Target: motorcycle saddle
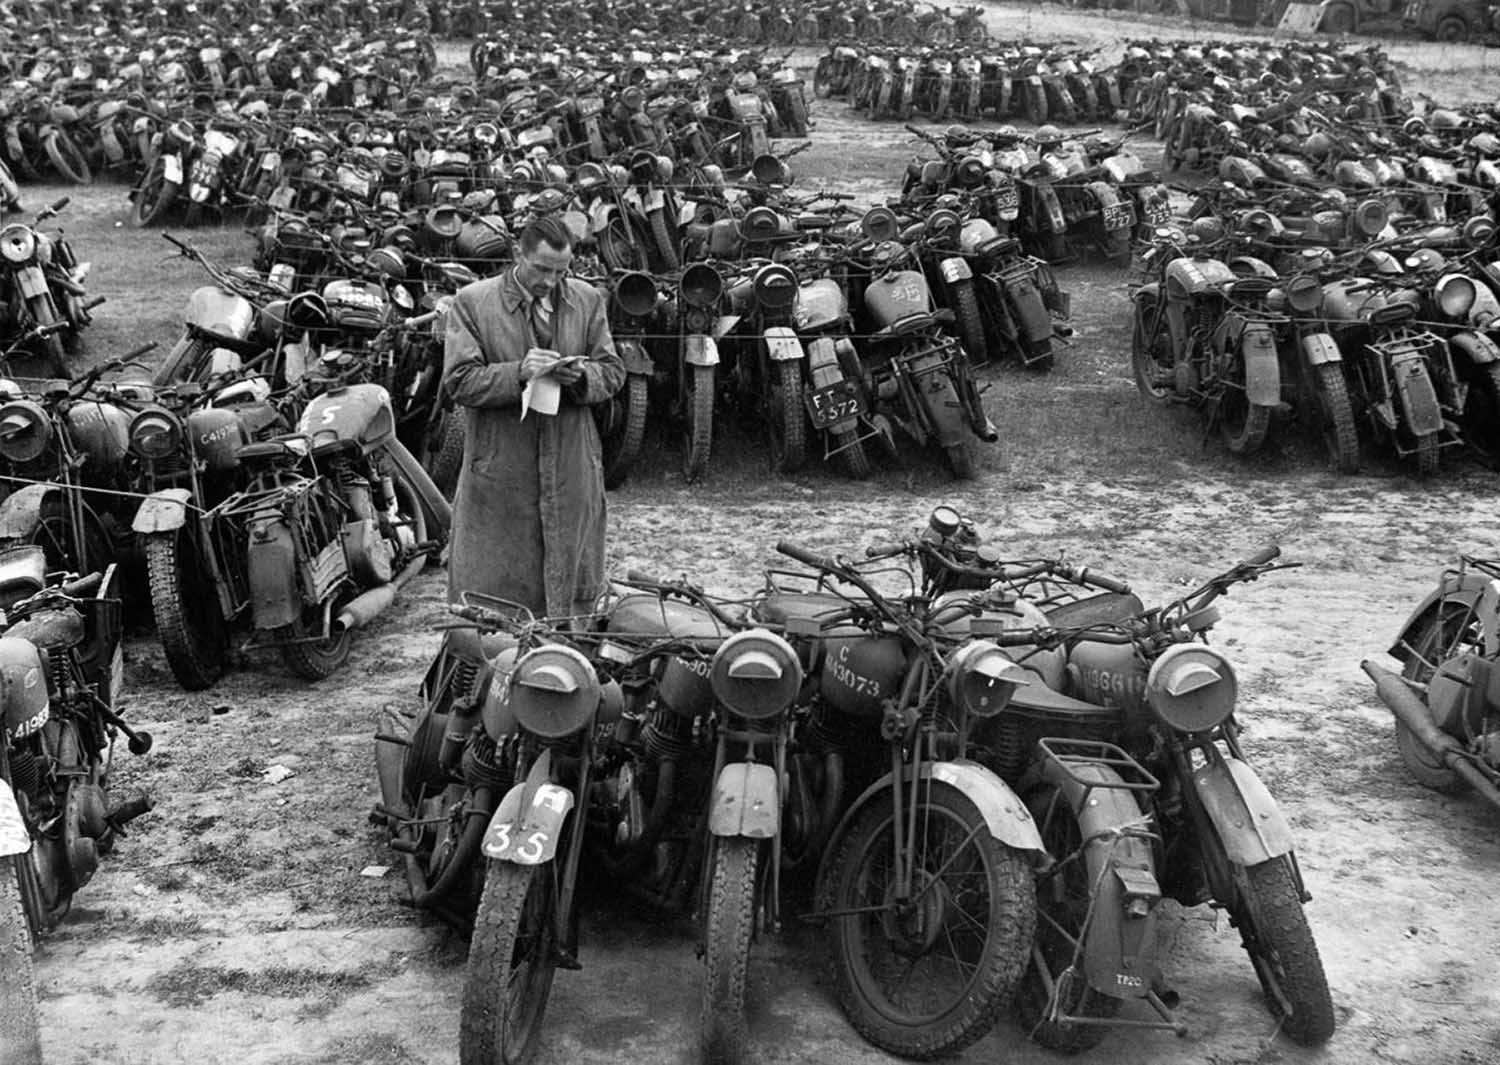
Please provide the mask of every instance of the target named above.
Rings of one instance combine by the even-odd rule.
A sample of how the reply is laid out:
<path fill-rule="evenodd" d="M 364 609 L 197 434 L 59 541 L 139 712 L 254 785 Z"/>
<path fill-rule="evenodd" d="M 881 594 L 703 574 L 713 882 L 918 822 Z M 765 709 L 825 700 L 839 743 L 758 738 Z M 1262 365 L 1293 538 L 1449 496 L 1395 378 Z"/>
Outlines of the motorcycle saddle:
<path fill-rule="evenodd" d="M 1056 691 L 1038 682 L 1018 687 L 1012 697 L 1010 705 L 1014 708 L 1059 714 L 1087 714 L 1096 715 L 1102 712 L 1111 712 L 1113 708 L 1080 700 Z"/>
<path fill-rule="evenodd" d="M 72 608 L 41 611 L 13 625 L 5 632 L 6 636 L 26 639 L 41 651 L 72 648 L 82 643 L 85 636 L 85 626 L 82 616 Z"/>

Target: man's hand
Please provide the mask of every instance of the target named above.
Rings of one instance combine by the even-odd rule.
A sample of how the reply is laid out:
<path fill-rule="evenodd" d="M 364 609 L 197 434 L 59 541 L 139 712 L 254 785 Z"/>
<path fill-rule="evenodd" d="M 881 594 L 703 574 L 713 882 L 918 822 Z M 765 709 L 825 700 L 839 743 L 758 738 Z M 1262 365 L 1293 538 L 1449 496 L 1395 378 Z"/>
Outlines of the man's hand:
<path fill-rule="evenodd" d="M 573 356 L 562 359 L 555 363 L 549 372 L 562 386 L 570 386 L 583 378 L 583 365 L 585 360 L 583 356 Z"/>
<path fill-rule="evenodd" d="M 548 349 L 532 348 L 526 353 L 521 362 L 519 372 L 520 379 L 524 382 L 536 377 L 552 372 L 557 365 L 561 357 L 559 353 Z"/>

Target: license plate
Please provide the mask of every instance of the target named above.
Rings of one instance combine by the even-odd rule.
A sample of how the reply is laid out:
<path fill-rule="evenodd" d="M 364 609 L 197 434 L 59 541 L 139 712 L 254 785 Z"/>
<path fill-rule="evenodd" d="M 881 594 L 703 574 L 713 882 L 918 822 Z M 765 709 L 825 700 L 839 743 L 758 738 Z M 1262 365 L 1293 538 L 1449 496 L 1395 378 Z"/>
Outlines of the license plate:
<path fill-rule="evenodd" d="M 18 271 L 19 282 L 23 296 L 29 299 L 43 295 L 48 292 L 48 286 L 42 271 L 35 267 L 28 267 Z"/>
<path fill-rule="evenodd" d="M 1017 210 L 1020 205 L 1020 197 L 1018 188 L 1013 185 L 1000 187 L 996 195 L 996 205 L 998 210 Z"/>
<path fill-rule="evenodd" d="M 577 104 L 579 115 L 585 118 L 601 113 L 603 109 L 603 102 L 601 98 L 591 96 L 580 99 Z"/>
<path fill-rule="evenodd" d="M 0 857 L 7 857 L 28 852 L 31 844 L 29 834 L 10 786 L 5 781 L 0 781 Z M 8 871 L 3 875 L 10 875 Z"/>
<path fill-rule="evenodd" d="M 845 379 L 805 394 L 805 404 L 815 428 L 824 429 L 840 421 L 860 415 L 864 411 L 858 390 L 852 381 Z"/>
<path fill-rule="evenodd" d="M 1146 206 L 1146 214 L 1148 222 L 1153 226 L 1163 225 L 1169 222 L 1172 216 L 1170 205 L 1160 201 L 1154 201 Z"/>
<path fill-rule="evenodd" d="M 1133 228 L 1136 221 L 1133 204 L 1129 200 L 1107 205 L 1103 209 L 1103 225 L 1106 230 L 1112 230 Z"/>
<path fill-rule="evenodd" d="M 178 156 L 169 154 L 163 157 L 164 176 L 166 181 L 180 184 L 183 178 L 182 163 Z"/>

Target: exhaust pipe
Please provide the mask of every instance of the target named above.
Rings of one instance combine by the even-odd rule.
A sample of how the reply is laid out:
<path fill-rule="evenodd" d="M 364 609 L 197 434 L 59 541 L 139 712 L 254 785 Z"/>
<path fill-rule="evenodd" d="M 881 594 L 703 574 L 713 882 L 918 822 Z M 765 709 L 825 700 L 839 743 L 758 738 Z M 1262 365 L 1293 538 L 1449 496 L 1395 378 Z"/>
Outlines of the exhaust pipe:
<path fill-rule="evenodd" d="M 1361 667 L 1375 682 L 1378 695 L 1392 712 L 1430 752 L 1463 779 L 1488 802 L 1500 809 L 1500 789 L 1476 766 L 1458 741 L 1440 730 L 1433 723 L 1426 707 L 1404 680 L 1394 672 L 1365 659 Z"/>
<path fill-rule="evenodd" d="M 394 603 L 397 593 L 424 568 L 428 558 L 423 554 L 411 560 L 391 581 L 366 591 L 345 605 L 333 621 L 331 631 L 336 636 L 345 631 L 364 627 Z"/>

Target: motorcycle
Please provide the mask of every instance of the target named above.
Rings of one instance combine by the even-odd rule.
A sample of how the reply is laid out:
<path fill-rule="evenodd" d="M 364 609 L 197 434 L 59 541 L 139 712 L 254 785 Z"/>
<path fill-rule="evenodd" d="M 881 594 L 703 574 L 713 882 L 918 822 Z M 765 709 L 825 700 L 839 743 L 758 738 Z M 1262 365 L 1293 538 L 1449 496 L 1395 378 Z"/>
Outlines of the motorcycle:
<path fill-rule="evenodd" d="M 41 353 L 47 376 L 67 377 L 66 352 L 90 319 L 88 311 L 103 300 L 83 303 L 83 284 L 90 270 L 90 263 L 78 263 L 68 242 L 59 237 L 54 239 L 41 232 L 40 225 L 60 212 L 71 200 L 64 196 L 41 211 L 30 225 L 13 221 L 0 229 L 0 271 L 0 291 L 4 292 L 7 319 L 26 330 L 37 329 L 42 339 Z M 53 323 L 62 323 L 63 330 L 51 330 Z"/>
<path fill-rule="evenodd" d="M 1500 807 L 1500 674 L 1495 667 L 1500 654 L 1500 561 L 1463 554 L 1457 565 L 1441 572 L 1437 587 L 1410 613 L 1389 653 L 1403 664 L 1400 675 L 1368 659 L 1361 666 L 1375 683 L 1378 696 L 1395 717 L 1395 743 L 1403 764 L 1420 784 L 1444 794 L 1458 793 L 1467 786 L 1491 804 Z"/>

